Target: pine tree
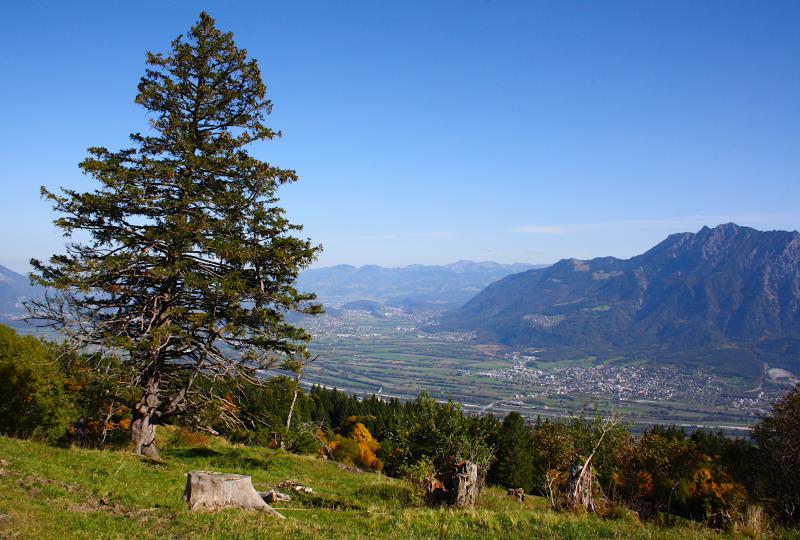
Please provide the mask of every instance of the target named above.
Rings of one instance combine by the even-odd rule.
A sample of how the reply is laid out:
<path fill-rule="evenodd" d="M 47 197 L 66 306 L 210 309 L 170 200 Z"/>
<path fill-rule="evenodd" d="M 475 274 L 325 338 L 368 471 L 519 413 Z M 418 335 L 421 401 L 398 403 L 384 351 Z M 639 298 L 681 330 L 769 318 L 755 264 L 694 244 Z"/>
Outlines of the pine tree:
<path fill-rule="evenodd" d="M 140 81 L 136 101 L 149 113 L 151 132 L 131 134 L 132 148 L 117 151 L 93 147 L 79 167 L 100 184 L 93 192 L 62 190 L 59 195 L 42 188 L 42 193 L 62 215 L 54 222 L 68 237 L 78 230 L 87 241 L 70 243 L 65 254 L 52 256 L 49 264 L 34 260 L 34 279 L 51 290 L 46 300 L 29 305 L 33 316 L 60 330 L 78 347 L 101 347 L 120 354 L 136 376 L 124 382 L 132 387 L 132 437 L 136 452 L 156 457 L 155 426 L 171 416 L 183 414 L 199 395 L 198 377 L 212 380 L 245 377 L 254 382 L 254 369 L 305 356 L 309 334 L 285 321 L 288 310 L 312 314 L 322 312 L 313 294 L 300 294 L 294 285 L 298 272 L 312 262 L 321 248 L 298 236 L 301 226 L 290 223 L 277 203 L 276 188 L 297 179 L 295 172 L 273 166 L 248 155 L 247 145 L 281 136 L 263 123 L 271 108 L 257 63 L 234 44 L 232 34 L 219 31 L 211 17 L 204 12 L 188 35 L 173 40 L 170 54 L 147 54 L 148 69 Z"/>
<path fill-rule="evenodd" d="M 507 415 L 502 423 L 498 436 L 498 442 L 497 459 L 493 467 L 491 479 L 504 487 L 513 488 L 523 487 L 529 494 L 533 488 L 533 457 L 531 437 L 523 418 L 519 413 L 512 412 Z"/>

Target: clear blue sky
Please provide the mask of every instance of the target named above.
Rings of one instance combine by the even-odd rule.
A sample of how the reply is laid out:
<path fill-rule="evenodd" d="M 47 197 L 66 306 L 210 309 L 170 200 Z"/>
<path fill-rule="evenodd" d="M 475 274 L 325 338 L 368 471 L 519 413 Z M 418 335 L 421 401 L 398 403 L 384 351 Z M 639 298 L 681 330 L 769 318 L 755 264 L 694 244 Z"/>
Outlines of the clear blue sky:
<path fill-rule="evenodd" d="M 259 61 L 275 106 L 270 125 L 285 132 L 282 140 L 253 147 L 255 156 L 298 171 L 301 181 L 282 190 L 282 201 L 292 219 L 305 225 L 305 233 L 326 248 L 319 265 L 441 263 L 462 259 L 551 262 L 563 257 L 631 256 L 672 233 L 730 221 L 763 229 L 798 229 L 800 215 L 800 1 L 619 2 L 469 0 L 398 2 L 8 2 L 3 7 L 0 100 L 4 117 L 0 138 L 0 264 L 25 271 L 27 259 L 60 251 L 64 241 L 51 225 L 52 213 L 38 195 L 39 185 L 90 188 L 93 183 L 76 168 L 89 145 L 123 147 L 130 132 L 146 130 L 145 114 L 133 102 L 146 51 L 166 51 L 172 38 L 190 27 L 204 8 Z"/>

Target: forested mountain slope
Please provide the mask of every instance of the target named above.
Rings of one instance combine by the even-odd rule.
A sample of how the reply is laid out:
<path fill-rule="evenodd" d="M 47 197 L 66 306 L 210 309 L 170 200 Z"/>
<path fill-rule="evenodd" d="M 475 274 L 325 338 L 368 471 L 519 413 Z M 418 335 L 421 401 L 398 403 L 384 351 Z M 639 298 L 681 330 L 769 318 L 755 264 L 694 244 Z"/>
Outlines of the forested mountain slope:
<path fill-rule="evenodd" d="M 550 267 L 514 274 L 492 284 L 462 307 L 443 315 L 439 329 L 476 330 L 480 338 L 518 346 L 546 347 L 554 354 L 635 355 L 691 362 L 707 362 L 737 372 L 759 373 L 763 362 L 795 370 L 800 369 L 800 233 L 783 231 L 764 232 L 730 223 L 692 233 L 676 233 L 641 255 L 625 260 L 609 257 L 587 260 L 565 259 Z"/>

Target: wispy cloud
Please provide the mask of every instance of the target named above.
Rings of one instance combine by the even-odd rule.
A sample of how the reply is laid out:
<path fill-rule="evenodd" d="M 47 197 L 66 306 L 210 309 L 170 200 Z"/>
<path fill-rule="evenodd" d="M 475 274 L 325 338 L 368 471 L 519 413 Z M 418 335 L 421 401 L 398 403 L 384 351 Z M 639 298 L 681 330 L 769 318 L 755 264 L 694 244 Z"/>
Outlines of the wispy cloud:
<path fill-rule="evenodd" d="M 575 224 L 547 224 L 529 225 L 512 228 L 509 232 L 545 235 L 554 235 L 585 231 L 631 227 L 669 227 L 676 228 L 681 227 L 694 228 L 706 225 L 712 227 L 721 223 L 735 222 L 741 225 L 752 225 L 782 221 L 787 216 L 771 215 L 748 215 L 730 216 L 695 215 L 683 217 L 625 220 L 615 220 L 603 222 Z"/>

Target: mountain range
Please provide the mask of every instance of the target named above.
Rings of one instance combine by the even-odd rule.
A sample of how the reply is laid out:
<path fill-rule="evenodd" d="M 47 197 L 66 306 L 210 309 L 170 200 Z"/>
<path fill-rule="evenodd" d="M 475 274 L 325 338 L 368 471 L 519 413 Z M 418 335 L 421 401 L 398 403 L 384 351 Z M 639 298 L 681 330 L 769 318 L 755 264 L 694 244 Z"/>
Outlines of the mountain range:
<path fill-rule="evenodd" d="M 800 371 L 800 233 L 783 231 L 764 232 L 730 223 L 692 233 L 673 234 L 643 254 L 625 260 L 607 256 L 590 260 L 564 259 L 551 266 L 510 275 L 487 287 L 463 306 L 442 315 L 438 329 L 475 331 L 481 341 L 493 341 L 517 347 L 542 347 L 552 357 L 582 354 L 602 357 L 631 356 L 711 365 L 742 375 L 760 375 L 764 364 Z"/>
<path fill-rule="evenodd" d="M 299 289 L 317 292 L 322 303 L 338 307 L 381 313 L 381 305 L 443 313 L 433 330 L 476 331 L 478 341 L 500 343 L 519 348 L 541 348 L 543 357 L 562 358 L 584 356 L 641 358 L 716 366 L 724 371 L 747 376 L 761 375 L 765 363 L 800 373 L 800 232 L 760 231 L 730 223 L 692 233 L 673 234 L 643 254 L 627 259 L 605 257 L 588 260 L 564 259 L 550 266 L 463 261 L 443 266 L 415 265 L 399 268 L 343 265 L 307 270 L 298 277 Z M 13 322 L 26 314 L 22 302 L 42 294 L 27 278 L 0 265 L 0 320 Z"/>
<path fill-rule="evenodd" d="M 491 262 L 461 261 L 445 265 L 414 265 L 398 268 L 389 268 L 373 265 L 359 267 L 344 265 L 306 270 L 299 275 L 298 286 L 301 290 L 316 292 L 320 300 L 327 305 L 329 314 L 335 314 L 337 310 L 333 306 L 341 306 L 347 309 L 357 309 L 380 313 L 383 305 L 402 308 L 408 311 L 426 310 L 439 312 L 458 307 L 492 283 L 508 275 L 537 267 L 529 264 L 502 264 Z M 31 286 L 28 278 L 0 265 L 0 319 L 7 321 L 26 315 L 23 301 L 42 294 L 41 290 Z"/>
<path fill-rule="evenodd" d="M 508 275 L 543 266 L 519 263 L 513 264 L 503 264 L 492 262 L 459 261 L 448 265 L 413 265 L 397 268 L 390 268 L 373 265 L 360 266 L 342 265 L 307 270 L 300 274 L 297 284 L 301 290 L 315 292 L 324 304 L 344 304 L 356 301 L 368 300 L 390 306 L 413 310 L 421 309 L 446 310 L 462 305 L 490 284 Z"/>
<path fill-rule="evenodd" d="M 39 288 L 31 286 L 30 281 L 27 277 L 17 273 L 3 266 L 0 266 L 0 319 L 5 320 L 10 320 L 17 319 L 28 313 L 22 303 L 27 300 L 40 296 L 42 293 Z"/>

